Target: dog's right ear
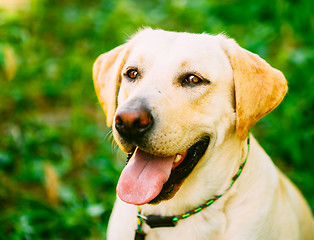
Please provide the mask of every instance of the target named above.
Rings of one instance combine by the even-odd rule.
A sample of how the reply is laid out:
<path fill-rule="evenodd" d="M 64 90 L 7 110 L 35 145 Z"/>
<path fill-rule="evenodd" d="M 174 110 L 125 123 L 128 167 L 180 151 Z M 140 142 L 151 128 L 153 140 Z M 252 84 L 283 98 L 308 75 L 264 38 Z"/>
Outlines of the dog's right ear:
<path fill-rule="evenodd" d="M 129 49 L 129 45 L 130 44 L 126 43 L 110 51 L 99 56 L 96 60 L 93 66 L 93 77 L 94 85 L 98 99 L 106 115 L 107 121 L 106 121 L 108 126 L 111 126 L 114 116 L 116 109 L 117 100 L 117 96 L 119 88 L 121 81 L 121 71 L 127 55 Z"/>

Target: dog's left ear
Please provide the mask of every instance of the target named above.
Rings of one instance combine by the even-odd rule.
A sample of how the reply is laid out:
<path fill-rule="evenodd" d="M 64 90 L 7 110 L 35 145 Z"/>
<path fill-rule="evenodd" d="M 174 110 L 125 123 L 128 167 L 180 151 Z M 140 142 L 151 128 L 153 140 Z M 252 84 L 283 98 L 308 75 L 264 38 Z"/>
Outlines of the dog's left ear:
<path fill-rule="evenodd" d="M 221 36 L 222 46 L 228 57 L 232 67 L 234 76 L 236 108 L 237 120 L 236 126 L 238 135 L 243 141 L 246 137 L 251 127 L 262 117 L 273 110 L 283 99 L 288 89 L 286 80 L 283 74 L 278 70 L 273 68 L 264 60 L 257 55 L 250 52 L 242 48 L 233 40 Z"/>
<path fill-rule="evenodd" d="M 96 60 L 93 66 L 93 75 L 94 85 L 98 99 L 106 115 L 107 121 L 106 121 L 108 126 L 111 126 L 114 116 L 116 109 L 117 100 L 117 96 L 119 88 L 121 81 L 121 70 L 125 61 L 129 47 L 128 42 L 110 51 L 99 56 Z"/>

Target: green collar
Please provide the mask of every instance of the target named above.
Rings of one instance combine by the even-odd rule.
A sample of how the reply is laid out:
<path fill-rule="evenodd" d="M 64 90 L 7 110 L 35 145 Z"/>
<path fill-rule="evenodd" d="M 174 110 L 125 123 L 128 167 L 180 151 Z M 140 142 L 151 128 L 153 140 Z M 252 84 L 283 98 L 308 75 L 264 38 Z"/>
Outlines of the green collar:
<path fill-rule="evenodd" d="M 146 235 L 143 231 L 142 227 L 143 223 L 144 222 L 150 226 L 151 228 L 164 227 L 174 227 L 177 223 L 179 221 L 187 218 L 201 211 L 211 205 L 225 194 L 234 184 L 241 174 L 245 165 L 246 164 L 250 148 L 250 133 L 248 136 L 247 145 L 248 149 L 248 153 L 245 159 L 241 165 L 240 166 L 237 172 L 233 177 L 229 186 L 225 191 L 223 194 L 220 194 L 213 197 L 203 204 L 191 210 L 179 215 L 171 216 L 165 216 L 167 217 L 156 215 L 151 215 L 145 216 L 141 214 L 141 210 L 139 206 L 138 207 L 138 212 L 137 217 L 138 221 L 137 226 L 135 237 L 135 240 L 141 240 L 145 239 L 145 235 Z"/>

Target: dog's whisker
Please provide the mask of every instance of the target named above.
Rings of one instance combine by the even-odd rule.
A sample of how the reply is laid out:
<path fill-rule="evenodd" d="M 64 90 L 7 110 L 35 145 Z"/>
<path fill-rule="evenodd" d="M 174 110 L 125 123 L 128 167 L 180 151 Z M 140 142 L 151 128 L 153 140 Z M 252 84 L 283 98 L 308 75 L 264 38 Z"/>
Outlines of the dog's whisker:
<path fill-rule="evenodd" d="M 113 138 L 113 132 L 111 128 L 110 131 L 107 132 L 104 138 L 105 139 L 109 138 L 107 139 L 112 138 Z"/>

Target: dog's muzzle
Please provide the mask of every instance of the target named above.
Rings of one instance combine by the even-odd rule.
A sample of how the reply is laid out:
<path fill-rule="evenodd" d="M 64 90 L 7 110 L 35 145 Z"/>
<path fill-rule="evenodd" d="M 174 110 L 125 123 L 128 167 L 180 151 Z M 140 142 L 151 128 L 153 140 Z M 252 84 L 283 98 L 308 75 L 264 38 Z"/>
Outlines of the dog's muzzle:
<path fill-rule="evenodd" d="M 141 101 L 137 100 L 122 106 L 118 110 L 115 117 L 115 128 L 119 135 L 119 141 L 121 141 L 123 146 L 127 146 L 126 151 L 129 151 L 130 161 L 122 172 L 117 187 L 117 192 L 120 199 L 130 204 L 140 205 L 148 203 L 155 204 L 168 199 L 172 198 L 179 189 L 184 180 L 192 171 L 199 161 L 204 155 L 209 145 L 210 139 L 208 135 L 198 137 L 182 151 L 170 154 L 161 154 L 157 152 L 150 152 L 146 145 L 149 140 L 151 132 L 157 127 L 157 123 L 148 107 Z"/>

